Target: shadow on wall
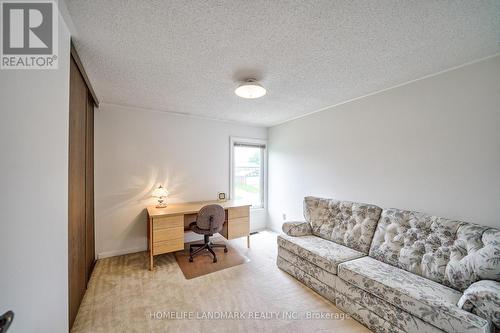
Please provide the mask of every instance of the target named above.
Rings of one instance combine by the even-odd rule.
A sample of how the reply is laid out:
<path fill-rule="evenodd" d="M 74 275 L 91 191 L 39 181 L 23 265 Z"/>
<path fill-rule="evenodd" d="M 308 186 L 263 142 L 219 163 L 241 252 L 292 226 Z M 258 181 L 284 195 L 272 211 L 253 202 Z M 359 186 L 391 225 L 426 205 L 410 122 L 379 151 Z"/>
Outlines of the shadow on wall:
<path fill-rule="evenodd" d="M 155 198 L 150 195 L 160 184 L 170 192 L 166 201 L 174 203 L 182 201 L 184 184 L 185 184 L 184 177 L 167 171 L 165 177 L 160 177 L 159 169 L 155 167 L 150 167 L 149 177 L 146 181 L 142 177 L 130 176 L 128 186 L 123 188 L 119 192 L 111 193 L 102 198 L 102 203 L 99 207 L 99 214 L 101 218 L 105 218 L 113 214 L 122 209 L 139 205 L 144 208 L 149 205 L 153 205 L 157 202 Z"/>

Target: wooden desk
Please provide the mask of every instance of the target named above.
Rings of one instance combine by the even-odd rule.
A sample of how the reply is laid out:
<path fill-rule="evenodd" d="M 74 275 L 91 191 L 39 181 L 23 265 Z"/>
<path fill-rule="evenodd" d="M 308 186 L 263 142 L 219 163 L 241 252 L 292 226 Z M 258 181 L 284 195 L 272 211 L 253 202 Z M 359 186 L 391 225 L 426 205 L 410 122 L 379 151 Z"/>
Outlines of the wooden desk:
<path fill-rule="evenodd" d="M 228 240 L 241 237 L 247 237 L 247 246 L 250 247 L 249 211 L 251 204 L 230 200 L 223 202 L 215 201 L 192 202 L 177 204 L 170 204 L 164 208 L 156 208 L 156 206 L 151 206 L 147 207 L 148 219 L 148 248 L 150 260 L 150 270 L 153 270 L 154 264 L 154 256 L 161 254 L 182 250 L 184 249 L 184 231 L 188 229 L 190 223 L 196 221 L 198 211 L 204 206 L 210 204 L 220 204 L 225 210 L 225 220 L 222 231 L 219 233 Z"/>

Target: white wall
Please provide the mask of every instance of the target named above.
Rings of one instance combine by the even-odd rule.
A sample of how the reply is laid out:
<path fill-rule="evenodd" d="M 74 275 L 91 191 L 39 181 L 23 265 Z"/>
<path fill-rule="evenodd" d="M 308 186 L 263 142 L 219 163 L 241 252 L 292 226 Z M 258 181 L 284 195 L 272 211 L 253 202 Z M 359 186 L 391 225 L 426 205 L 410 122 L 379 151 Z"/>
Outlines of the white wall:
<path fill-rule="evenodd" d="M 229 123 L 175 115 L 160 112 L 103 104 L 95 113 L 95 176 L 96 252 L 100 257 L 144 250 L 147 248 L 145 207 L 156 202 L 150 197 L 151 191 L 161 183 L 171 192 L 167 201 L 171 203 L 204 200 L 215 200 L 218 191 L 229 193 L 229 136 L 257 138 L 267 138 L 267 130 L 263 128 L 246 126 Z M 263 229 L 266 224 L 266 212 L 251 213 L 251 229 Z"/>
<path fill-rule="evenodd" d="M 269 129 L 269 225 L 276 230 L 281 230 L 282 214 L 286 213 L 289 220 L 302 219 L 302 201 L 304 196 L 311 195 L 377 204 L 382 207 L 393 207 L 421 211 L 440 216 L 459 219 L 491 226 L 500 226 L 500 55 L 493 58 L 363 98 L 274 127 Z"/>
<path fill-rule="evenodd" d="M 69 68 L 70 36 L 63 19 L 59 16 L 59 70 L 0 70 L 0 242 L 0 314 L 10 309 L 15 312 L 15 318 L 9 332 L 68 332 L 68 251 L 67 247 L 68 167 Z"/>

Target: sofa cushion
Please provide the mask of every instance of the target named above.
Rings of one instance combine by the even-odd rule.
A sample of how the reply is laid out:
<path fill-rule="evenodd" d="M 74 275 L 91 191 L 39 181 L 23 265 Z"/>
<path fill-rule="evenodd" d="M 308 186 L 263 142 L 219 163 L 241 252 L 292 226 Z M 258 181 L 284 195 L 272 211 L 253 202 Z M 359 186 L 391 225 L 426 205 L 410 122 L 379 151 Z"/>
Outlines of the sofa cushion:
<path fill-rule="evenodd" d="M 391 304 L 380 298 L 370 293 L 347 282 L 346 282 L 337 276 L 335 288 L 337 301 L 337 304 L 339 299 L 342 300 L 342 296 L 346 297 L 345 301 L 354 305 L 368 309 L 377 316 L 389 322 L 391 326 L 399 328 L 402 332 L 413 333 L 443 333 L 443 331 L 429 323 L 422 320 L 400 308 Z"/>
<path fill-rule="evenodd" d="M 484 331 L 488 329 L 489 323 L 485 320 L 473 314 L 458 308 L 456 305 L 462 294 L 458 291 L 412 273 L 379 261 L 370 257 L 364 257 L 340 264 L 338 268 L 338 277 L 386 301 L 443 330 L 453 332 L 465 332 L 469 330 Z"/>
<path fill-rule="evenodd" d="M 277 241 L 278 241 L 278 245 L 300 257 L 333 274 L 337 274 L 337 267 L 340 263 L 365 256 L 363 253 L 321 238 L 316 236 L 306 236 L 296 237 L 284 235 L 279 235 Z"/>
<path fill-rule="evenodd" d="M 417 212 L 394 209 L 383 209 L 370 249 L 369 256 L 381 261 L 454 288 L 462 291 L 475 281 L 482 279 L 500 280 L 500 230 L 468 223 L 432 216 Z"/>
<path fill-rule="evenodd" d="M 329 240 L 367 254 L 369 250 L 375 229 L 381 213 L 381 208 L 373 205 L 313 197 L 304 197 L 304 216 L 307 222 L 311 224 L 313 234 L 325 239 Z"/>
<path fill-rule="evenodd" d="M 480 280 L 487 280 L 500 281 L 500 229 L 490 228 L 468 223 L 463 223 L 459 228 L 455 242 L 450 255 L 450 260 L 446 268 L 446 278 L 450 285 L 460 290 L 465 290 L 473 283 Z"/>
<path fill-rule="evenodd" d="M 298 268 L 305 273 L 313 277 L 332 288 L 336 289 L 336 283 L 339 278 L 334 274 L 325 270 L 314 264 L 302 258 L 280 246 L 278 246 L 278 258 L 285 260 L 290 264 Z"/>

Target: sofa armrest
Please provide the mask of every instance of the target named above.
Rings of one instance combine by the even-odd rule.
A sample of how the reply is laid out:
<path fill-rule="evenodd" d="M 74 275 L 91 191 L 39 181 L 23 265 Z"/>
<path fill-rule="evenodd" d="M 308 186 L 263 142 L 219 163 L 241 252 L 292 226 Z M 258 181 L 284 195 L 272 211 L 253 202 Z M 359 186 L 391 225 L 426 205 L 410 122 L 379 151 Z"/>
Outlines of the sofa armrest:
<path fill-rule="evenodd" d="M 473 313 L 492 322 L 495 327 L 500 331 L 500 282 L 489 280 L 481 280 L 474 283 L 467 288 L 462 296 L 459 300 L 457 306 L 465 310 Z"/>
<path fill-rule="evenodd" d="M 282 225 L 282 229 L 284 233 L 290 236 L 301 236 L 310 235 L 312 234 L 312 230 L 310 224 L 307 222 L 286 222 Z"/>

